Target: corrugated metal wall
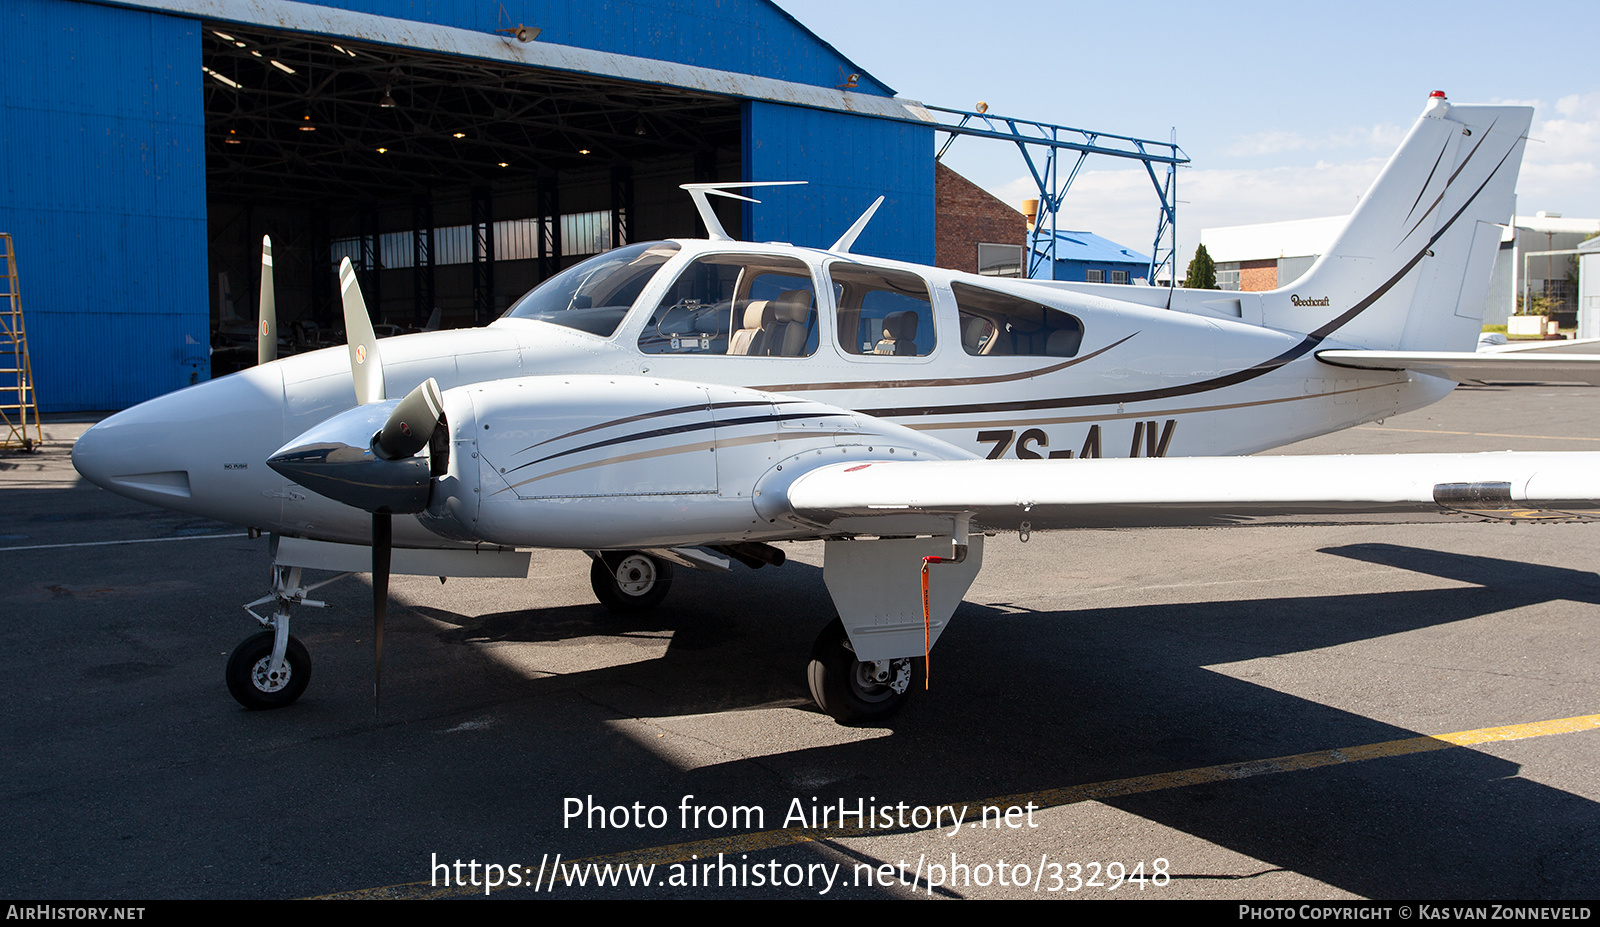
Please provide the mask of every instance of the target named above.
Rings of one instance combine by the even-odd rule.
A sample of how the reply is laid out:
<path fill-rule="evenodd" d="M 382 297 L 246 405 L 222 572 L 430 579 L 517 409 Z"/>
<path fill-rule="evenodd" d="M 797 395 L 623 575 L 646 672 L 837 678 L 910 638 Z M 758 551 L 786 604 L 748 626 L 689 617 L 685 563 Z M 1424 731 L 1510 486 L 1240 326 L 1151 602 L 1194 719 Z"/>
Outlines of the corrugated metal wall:
<path fill-rule="evenodd" d="M 856 244 L 854 252 L 926 264 L 934 262 L 934 135 L 932 127 L 761 102 L 745 103 L 743 169 L 746 180 L 806 180 L 809 186 L 749 191 L 765 205 L 744 204 L 746 237 L 755 241 L 786 241 L 800 246 L 829 247 L 877 196 L 885 195 L 885 202 Z"/>
<path fill-rule="evenodd" d="M 12 233 L 17 251 L 21 292 L 40 404 L 43 411 L 121 408 L 206 377 L 209 335 L 199 24 L 170 17 L 58 0 L 7 0 L 0 7 L 0 124 L 0 230 Z"/>
<path fill-rule="evenodd" d="M 540 41 L 828 87 L 841 86 L 857 66 L 768 0 L 526 0 L 502 0 L 511 24 L 542 28 Z M 493 30 L 499 25 L 499 2 L 484 0 L 323 0 L 323 6 L 480 31 Z M 892 97 L 892 90 L 863 73 L 857 91 Z"/>

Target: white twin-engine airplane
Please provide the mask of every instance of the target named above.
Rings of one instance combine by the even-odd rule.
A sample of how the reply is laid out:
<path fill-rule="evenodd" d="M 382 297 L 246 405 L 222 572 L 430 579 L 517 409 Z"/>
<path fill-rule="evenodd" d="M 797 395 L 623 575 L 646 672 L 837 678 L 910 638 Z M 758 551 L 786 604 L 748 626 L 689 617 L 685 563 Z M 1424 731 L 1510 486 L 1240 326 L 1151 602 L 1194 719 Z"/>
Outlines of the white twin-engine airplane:
<path fill-rule="evenodd" d="M 816 639 L 808 679 L 818 705 L 843 723 L 880 722 L 901 707 L 930 649 L 981 567 L 983 533 L 1080 527 L 1231 524 L 1266 515 L 1400 512 L 1542 518 L 1600 508 L 1600 454 L 1556 453 L 1259 458 L 1239 456 L 1418 408 L 1446 396 L 1457 381 L 1491 375 L 1600 380 L 1599 356 L 1472 353 L 1532 114 L 1526 107 L 1450 105 L 1437 91 L 1330 251 L 1288 289 L 1249 293 L 999 279 L 859 256 L 849 250 L 875 205 L 829 250 L 730 241 L 705 198 L 745 184 L 688 184 L 711 238 L 631 244 L 582 262 L 539 285 L 488 327 L 376 339 L 348 260 L 340 270 L 349 346 L 275 360 L 264 336 L 262 365 L 147 402 L 90 428 L 72 452 L 77 470 L 103 488 L 149 503 L 269 532 L 275 592 L 246 607 L 277 604 L 228 662 L 229 691 L 250 709 L 286 706 L 303 693 L 312 667 L 305 647 L 288 633 L 290 606 L 307 603 L 301 568 L 372 572 L 378 667 L 389 574 L 527 576 L 528 547 L 581 549 L 591 554 L 594 592 L 611 609 L 649 609 L 665 596 L 675 566 L 707 569 L 783 563 L 775 540 L 825 539 L 825 580 L 839 615 Z M 264 249 L 263 328 L 271 309 L 270 243 Z"/>

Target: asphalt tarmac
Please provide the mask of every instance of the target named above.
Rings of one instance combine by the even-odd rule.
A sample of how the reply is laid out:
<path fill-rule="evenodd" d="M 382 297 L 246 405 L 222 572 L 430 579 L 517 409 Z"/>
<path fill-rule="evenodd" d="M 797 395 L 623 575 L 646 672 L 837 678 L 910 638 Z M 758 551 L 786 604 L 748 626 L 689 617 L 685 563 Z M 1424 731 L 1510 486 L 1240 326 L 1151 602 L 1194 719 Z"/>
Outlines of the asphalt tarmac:
<path fill-rule="evenodd" d="M 932 657 L 930 683 L 887 728 L 842 728 L 810 705 L 804 675 L 812 638 L 832 617 L 817 544 L 788 545 L 788 566 L 716 575 L 680 571 L 665 605 L 644 617 L 617 618 L 594 602 L 581 552 L 536 552 L 528 581 L 395 577 L 386 641 L 382 716 L 374 718 L 368 577 L 350 577 L 319 590 L 329 608 L 297 610 L 293 626 L 315 663 L 308 692 L 290 709 L 249 713 L 232 701 L 222 678 L 228 652 L 256 629 L 239 606 L 269 590 L 266 544 L 228 526 L 147 508 L 80 482 L 67 457 L 80 425 L 58 424 L 39 454 L 0 454 L 0 733 L 6 746 L 0 821 L 0 897 L 75 899 L 441 897 L 545 898 L 1012 897 L 1164 899 L 1576 899 L 1600 897 L 1600 687 L 1597 683 L 1600 525 L 1443 523 L 1078 532 L 990 538 L 983 570 Z M 1460 390 L 1433 408 L 1286 448 L 1281 454 L 1600 449 L 1600 390 L 1525 385 Z"/>

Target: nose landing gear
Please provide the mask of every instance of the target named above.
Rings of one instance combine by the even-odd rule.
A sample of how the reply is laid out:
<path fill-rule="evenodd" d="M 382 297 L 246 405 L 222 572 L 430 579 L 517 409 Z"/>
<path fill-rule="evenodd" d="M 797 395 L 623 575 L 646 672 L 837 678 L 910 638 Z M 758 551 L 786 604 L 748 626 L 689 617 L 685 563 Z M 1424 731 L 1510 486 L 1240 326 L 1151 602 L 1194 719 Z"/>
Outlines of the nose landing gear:
<path fill-rule="evenodd" d="M 275 631 L 263 631 L 247 639 L 234 649 L 226 668 L 226 680 L 231 695 L 248 710 L 263 710 L 284 707 L 298 699 L 309 683 L 312 667 L 308 651 L 298 638 L 288 636 L 284 653 L 277 669 L 272 669 Z"/>

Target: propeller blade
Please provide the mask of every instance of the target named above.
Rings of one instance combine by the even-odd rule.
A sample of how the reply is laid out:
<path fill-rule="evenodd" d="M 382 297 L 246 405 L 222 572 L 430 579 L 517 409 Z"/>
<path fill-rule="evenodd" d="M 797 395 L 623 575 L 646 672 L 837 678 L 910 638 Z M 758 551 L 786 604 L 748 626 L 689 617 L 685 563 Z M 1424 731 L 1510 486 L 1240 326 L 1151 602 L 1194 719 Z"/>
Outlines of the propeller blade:
<path fill-rule="evenodd" d="M 372 575 L 374 626 L 374 708 L 376 717 L 381 709 L 381 677 L 383 642 L 390 570 L 392 531 L 392 515 L 386 511 L 380 511 L 373 514 L 372 563 Z"/>
<path fill-rule="evenodd" d="M 375 440 L 374 449 L 378 455 L 388 460 L 396 460 L 413 456 L 427 445 L 442 416 L 442 398 L 436 381 L 430 377 L 412 391 L 395 407 Z"/>
<path fill-rule="evenodd" d="M 346 257 L 341 260 L 339 275 L 343 306 L 345 328 L 358 406 L 385 400 L 385 384 L 377 347 L 377 339 L 350 260 Z"/>
<path fill-rule="evenodd" d="M 278 342 L 273 271 L 273 263 L 270 236 L 263 236 L 262 247 L 258 336 L 258 364 L 266 364 L 276 359 Z"/>

